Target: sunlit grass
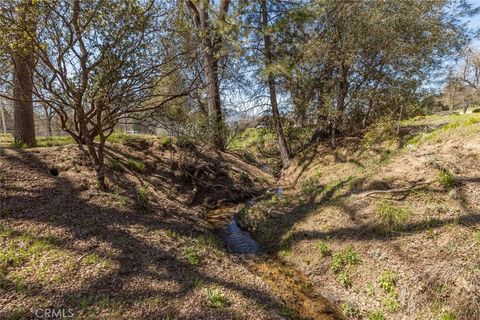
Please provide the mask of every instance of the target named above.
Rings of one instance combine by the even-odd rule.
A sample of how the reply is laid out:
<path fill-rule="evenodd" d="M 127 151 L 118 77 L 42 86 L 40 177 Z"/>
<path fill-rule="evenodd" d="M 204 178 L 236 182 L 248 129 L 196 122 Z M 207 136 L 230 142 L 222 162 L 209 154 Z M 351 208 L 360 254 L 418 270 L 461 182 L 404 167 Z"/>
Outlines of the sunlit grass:
<path fill-rule="evenodd" d="M 472 126 L 476 124 L 480 123 L 480 114 L 468 114 L 462 115 L 454 114 L 456 115 L 440 116 L 435 115 L 423 118 L 417 122 L 410 120 L 403 125 L 408 125 L 417 123 L 421 123 L 425 124 L 437 122 L 447 122 L 437 129 L 427 133 L 422 133 L 415 136 L 411 138 L 407 141 L 406 145 L 415 145 L 426 142 L 430 141 L 435 142 L 439 142 L 447 133 L 459 130 L 466 130 L 466 134 L 467 133 L 474 130 Z"/>

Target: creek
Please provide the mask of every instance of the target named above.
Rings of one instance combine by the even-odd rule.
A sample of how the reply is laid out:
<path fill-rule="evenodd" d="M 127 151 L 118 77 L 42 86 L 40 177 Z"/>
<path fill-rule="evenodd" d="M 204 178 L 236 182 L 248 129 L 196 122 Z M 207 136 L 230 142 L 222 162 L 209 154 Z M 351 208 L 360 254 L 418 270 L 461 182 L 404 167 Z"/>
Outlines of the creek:
<path fill-rule="evenodd" d="M 242 255 L 243 260 L 250 271 L 262 279 L 276 296 L 285 303 L 285 314 L 290 319 L 334 320 L 345 319 L 341 312 L 323 296 L 313 290 L 311 283 L 308 280 L 301 272 L 285 262 L 276 255 L 268 254 L 263 251 L 260 244 L 255 241 L 248 231 L 243 229 L 239 226 L 235 216 L 238 211 L 232 210 L 232 208 L 224 208 L 213 212 L 207 216 L 207 220 L 215 231 L 222 239 L 227 249 L 231 254 Z M 284 189 L 280 187 L 270 194 L 280 197 L 283 193 Z M 251 206 L 255 204 L 255 200 L 246 201 L 245 206 Z"/>

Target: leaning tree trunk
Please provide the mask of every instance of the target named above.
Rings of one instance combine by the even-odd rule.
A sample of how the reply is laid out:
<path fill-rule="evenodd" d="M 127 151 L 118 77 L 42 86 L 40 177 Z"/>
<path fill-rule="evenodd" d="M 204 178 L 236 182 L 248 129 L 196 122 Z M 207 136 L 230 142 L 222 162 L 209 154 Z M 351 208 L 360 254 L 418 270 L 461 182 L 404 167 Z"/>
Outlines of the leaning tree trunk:
<path fill-rule="evenodd" d="M 290 153 L 285 137 L 279 113 L 276 95 L 276 91 L 275 80 L 273 74 L 269 73 L 267 78 L 268 83 L 272 113 L 273 122 L 276 133 L 278 146 L 284 168 L 288 167 L 290 163 Z M 272 62 L 271 41 L 270 37 L 267 31 L 265 30 L 268 26 L 268 20 L 267 5 L 266 0 L 262 0 L 261 4 L 262 10 L 262 25 L 264 29 L 264 43 L 265 63 L 266 67 L 270 66 Z"/>

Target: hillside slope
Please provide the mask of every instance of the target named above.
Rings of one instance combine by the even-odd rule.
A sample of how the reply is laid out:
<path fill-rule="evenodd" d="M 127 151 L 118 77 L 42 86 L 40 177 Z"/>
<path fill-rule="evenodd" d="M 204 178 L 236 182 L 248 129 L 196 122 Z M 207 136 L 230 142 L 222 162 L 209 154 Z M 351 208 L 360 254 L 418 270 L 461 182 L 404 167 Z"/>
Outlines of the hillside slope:
<path fill-rule="evenodd" d="M 398 141 L 383 135 L 386 130 L 368 133 L 363 139 L 354 137 L 341 139 L 339 147 L 334 151 L 326 143 L 311 147 L 296 158 L 295 162 L 283 176 L 284 194 L 260 202 L 244 210 L 239 222 L 251 231 L 273 254 L 277 254 L 303 271 L 325 296 L 341 306 L 345 315 L 352 319 L 480 319 L 480 218 L 478 197 L 480 192 L 480 117 L 476 115 L 450 115 L 417 118 L 402 124 L 402 139 Z"/>
<path fill-rule="evenodd" d="M 203 217 L 206 209 L 240 201 L 260 193 L 271 184 L 271 178 L 256 168 L 244 163 L 234 156 L 185 143 L 175 145 L 165 141 L 149 141 L 142 139 L 131 139 L 110 145 L 108 159 L 110 193 L 97 192 L 93 171 L 85 157 L 73 145 L 28 149 L 0 148 L 0 319 L 33 319 L 47 309 L 74 315 L 78 319 L 282 319 L 283 302 L 275 296 L 268 286 L 243 264 L 240 257 L 229 255 L 208 228 Z"/>

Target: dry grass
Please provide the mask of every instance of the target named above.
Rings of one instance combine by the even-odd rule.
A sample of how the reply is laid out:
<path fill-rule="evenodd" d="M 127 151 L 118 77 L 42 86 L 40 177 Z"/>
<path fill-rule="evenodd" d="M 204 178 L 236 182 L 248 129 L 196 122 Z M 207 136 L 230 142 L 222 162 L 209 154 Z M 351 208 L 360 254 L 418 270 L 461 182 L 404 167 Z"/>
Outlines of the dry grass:
<path fill-rule="evenodd" d="M 321 145 L 306 151 L 286 173 L 280 183 L 296 186 L 298 192 L 291 191 L 289 204 L 285 206 L 266 206 L 261 203 L 250 209 L 241 221 L 246 227 L 251 226 L 260 239 L 268 239 L 267 245 L 271 252 L 280 252 L 287 246 L 290 253 L 282 257 L 301 269 L 326 296 L 344 307 L 344 311 L 351 319 L 462 319 L 467 320 L 480 318 L 480 273 L 477 265 L 480 260 L 480 242 L 476 237 L 480 222 L 478 199 L 480 192 L 480 169 L 471 164 L 478 162 L 480 151 L 480 127 L 478 115 L 452 116 L 424 118 L 405 123 L 409 128 L 432 127 L 430 133 L 411 138 L 409 146 L 398 149 L 387 143 L 379 145 L 374 143 L 366 148 L 354 139 L 344 139 L 337 150 Z M 351 268 L 334 254 L 352 245 L 362 262 Z M 411 191 L 388 193 L 389 190 L 407 188 L 427 181 L 433 182 Z M 388 192 L 365 196 L 355 196 L 373 190 L 381 190 Z M 385 270 L 394 270 L 394 281 L 384 274 Z M 315 198 L 307 196 L 305 190 L 315 190 Z M 448 168 L 448 172 L 439 171 L 438 167 Z M 323 253 L 327 250 L 333 252 L 332 256 Z M 318 246 L 320 240 L 322 250 Z"/>

